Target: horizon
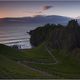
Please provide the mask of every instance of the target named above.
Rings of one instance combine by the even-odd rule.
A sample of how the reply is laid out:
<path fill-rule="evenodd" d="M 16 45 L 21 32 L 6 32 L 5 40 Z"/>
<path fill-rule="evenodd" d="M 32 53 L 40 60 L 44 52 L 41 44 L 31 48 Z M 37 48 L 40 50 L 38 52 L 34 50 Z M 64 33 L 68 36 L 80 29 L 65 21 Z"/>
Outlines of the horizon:
<path fill-rule="evenodd" d="M 37 15 L 35 16 L 28 16 L 16 17 L 4 17 L 0 18 L 0 19 L 9 18 L 29 18 L 27 17 L 34 18 L 40 16 L 45 16 L 43 17 L 52 16 L 57 16 L 66 17 L 74 19 L 77 19 L 72 17 L 60 15 Z"/>
<path fill-rule="evenodd" d="M 75 18 L 80 16 L 80 10 L 79 9 L 80 5 L 80 1 L 0 1 L 0 18 L 4 18 L 9 17 L 7 18 L 12 18 L 21 17 L 19 18 L 24 17 L 34 17 L 38 15 L 44 16 L 43 15 L 45 16 L 56 15 L 68 17 Z"/>

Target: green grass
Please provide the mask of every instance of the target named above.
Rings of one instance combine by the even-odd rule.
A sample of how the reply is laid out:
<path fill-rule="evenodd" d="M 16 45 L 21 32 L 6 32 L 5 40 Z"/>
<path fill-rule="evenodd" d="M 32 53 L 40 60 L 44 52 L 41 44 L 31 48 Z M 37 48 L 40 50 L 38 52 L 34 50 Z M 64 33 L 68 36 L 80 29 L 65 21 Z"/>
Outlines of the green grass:
<path fill-rule="evenodd" d="M 66 50 L 55 49 L 55 50 L 51 49 L 50 50 L 55 57 L 58 62 L 57 64 L 54 64 L 55 63 L 55 60 L 49 55 L 48 51 L 46 50 L 45 45 L 43 44 L 35 48 L 31 49 L 31 50 L 23 50 L 23 51 L 19 51 L 12 48 L 3 45 L 0 45 L 0 78 L 72 78 L 73 79 L 73 78 L 80 78 L 80 63 L 79 63 L 79 58 L 76 57 L 76 56 L 72 55 L 73 52 L 70 52 Z M 41 71 L 47 72 L 47 73 L 52 74 L 53 76 L 48 76 L 43 74 L 37 71 L 32 70 L 28 67 L 27 66 L 25 67 L 24 65 L 27 65 L 36 69 L 41 70 Z M 20 61 L 22 64 L 17 63 L 17 61 Z M 30 63 L 30 62 L 36 62 L 36 63 Z M 44 64 L 40 64 L 40 63 L 44 63 Z M 53 63 L 53 64 L 49 64 L 49 63 Z M 22 64 L 24 64 L 23 66 Z M 78 51 L 79 54 L 79 51 Z M 76 54 L 78 54 L 76 53 Z M 25 62 L 24 62 L 25 61 Z"/>
<path fill-rule="evenodd" d="M 16 51 L 16 50 L 6 46 L 2 45 L 0 45 L 0 48 L 3 48 L 1 49 L 0 50 L 0 78 L 6 78 L 4 79 L 9 78 L 17 78 L 15 79 L 19 78 L 17 79 L 23 78 L 21 79 L 26 78 L 32 78 L 30 79 L 35 78 L 48 78 L 51 76 L 47 76 L 46 74 L 40 73 L 42 72 L 32 70 L 31 68 L 23 65 L 24 64 L 19 63 L 15 60 L 16 58 L 19 62 L 20 61 L 23 59 L 24 55 L 22 57 L 21 51 L 19 55 L 19 51 Z"/>
<path fill-rule="evenodd" d="M 46 62 L 46 63 L 48 62 L 49 63 L 49 62 L 54 62 L 54 59 L 52 58 L 51 57 L 45 48 L 45 46 L 42 44 L 42 45 L 36 48 L 30 50 L 24 50 L 24 51 L 15 50 L 15 49 L 6 46 L 4 46 L 3 45 L 0 47 L 1 50 L 0 51 L 1 54 L 6 55 L 8 57 L 12 59 L 18 61 L 19 60 L 19 61 L 36 61 L 36 62 Z M 1 48 L 2 48 L 2 49 Z M 3 50 L 4 49 L 4 50 Z"/>
<path fill-rule="evenodd" d="M 11 60 L 6 57 L 2 55 L 0 55 L 0 78 L 47 78 L 50 76 L 47 76 L 37 71 L 35 71 L 26 66 L 23 66 L 23 65 L 16 62 L 12 60 Z"/>
<path fill-rule="evenodd" d="M 78 62 L 77 58 L 74 58 L 76 57 L 71 55 L 73 54 L 67 51 L 68 50 L 64 50 L 54 49 L 56 50 L 51 50 L 53 55 L 55 56 L 58 62 L 57 64 L 40 64 L 34 63 L 36 64 L 32 63 L 25 63 L 28 65 L 33 67 L 44 71 L 54 75 L 56 78 L 80 78 L 80 64 Z M 45 45 L 41 45 L 41 46 L 31 51 L 33 52 L 32 56 L 31 54 L 28 54 L 28 58 L 29 57 L 33 56 L 32 57 L 34 56 L 35 58 L 40 57 L 38 55 L 36 56 L 34 55 L 39 54 L 40 56 L 40 52 L 43 54 L 45 54 L 44 49 L 45 51 L 45 47 L 42 47 Z M 35 50 L 36 53 L 34 53 Z"/>
<path fill-rule="evenodd" d="M 47 63 L 54 63 L 55 61 L 47 51 L 45 48 L 44 44 L 43 44 L 39 46 L 30 50 L 25 50 L 23 51 L 23 55 L 25 55 L 27 59 L 27 60 L 32 61 L 40 62 Z"/>

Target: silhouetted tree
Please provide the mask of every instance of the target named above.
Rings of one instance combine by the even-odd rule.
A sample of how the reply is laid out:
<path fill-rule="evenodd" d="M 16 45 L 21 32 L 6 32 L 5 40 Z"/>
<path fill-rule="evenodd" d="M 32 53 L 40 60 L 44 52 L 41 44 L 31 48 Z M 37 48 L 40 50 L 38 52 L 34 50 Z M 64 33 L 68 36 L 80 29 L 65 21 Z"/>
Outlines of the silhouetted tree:
<path fill-rule="evenodd" d="M 30 41 L 32 45 L 37 46 L 44 42 L 44 41 L 47 42 L 47 46 L 48 44 L 51 48 L 55 49 L 53 48 L 66 49 L 70 49 L 71 50 L 75 48 L 80 48 L 80 28 L 78 23 L 77 20 L 73 20 L 69 21 L 69 22 L 67 26 L 62 26 L 61 24 L 55 25 L 54 24 L 52 25 L 48 24 L 42 27 L 38 27 L 38 28 L 30 32 L 31 33 L 31 37 Z"/>
<path fill-rule="evenodd" d="M 30 33 L 29 33 L 31 36 L 30 43 L 31 41 L 32 46 L 38 46 L 39 45 L 46 40 L 46 36 L 48 36 L 50 29 L 52 25 L 48 24 L 43 27 L 39 27 L 34 30 L 30 31 Z"/>

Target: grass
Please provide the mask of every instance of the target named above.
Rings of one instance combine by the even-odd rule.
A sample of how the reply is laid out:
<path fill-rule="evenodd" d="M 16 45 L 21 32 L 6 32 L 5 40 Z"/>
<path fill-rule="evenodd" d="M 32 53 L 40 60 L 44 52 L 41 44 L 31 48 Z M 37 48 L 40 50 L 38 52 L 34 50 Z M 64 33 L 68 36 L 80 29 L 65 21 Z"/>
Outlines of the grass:
<path fill-rule="evenodd" d="M 21 79 L 28 78 L 32 78 L 30 79 L 37 78 L 49 78 L 49 76 L 46 76 L 48 75 L 42 73 L 38 71 L 33 70 L 29 67 L 25 66 L 22 64 L 17 62 L 15 59 L 18 58 L 19 62 L 20 61 L 22 60 L 17 57 L 23 58 L 23 56 L 21 56 L 22 54 L 19 55 L 19 52 L 14 49 L 8 47 L 3 45 L 0 45 L 1 49 L 2 48 L 0 51 L 0 79 L 4 78 L 4 79 L 8 78 L 12 78 L 16 79 L 14 78 L 18 79 L 16 78 L 20 79 L 21 77 Z M 4 52 L 2 49 L 5 49 Z"/>
<path fill-rule="evenodd" d="M 43 44 L 39 46 L 30 50 L 26 50 L 20 51 L 14 49 L 3 45 L 0 45 L 0 50 L 1 48 L 0 53 L 0 78 L 69 78 L 73 79 L 74 78 L 78 78 L 76 79 L 80 78 L 80 64 L 78 58 L 72 55 L 72 52 L 66 51 L 68 50 L 50 49 L 51 52 L 55 57 L 58 62 L 59 63 L 55 64 L 54 65 L 55 61 L 51 56 L 46 49 L 44 44 Z M 30 67 L 40 70 L 53 75 L 54 76 L 48 76 L 45 74 L 41 73 L 37 71 L 35 71 L 30 68 L 28 68 Z M 21 64 L 17 63 L 18 60 L 19 62 L 20 60 Z M 29 63 L 31 62 L 36 62 L 34 63 Z M 40 63 L 44 63 L 45 64 L 40 64 Z M 53 63 L 54 64 L 49 64 L 49 63 Z M 26 65 L 30 66 L 28 67 Z M 79 51 L 78 52 L 79 54 Z"/>
<path fill-rule="evenodd" d="M 54 63 L 55 61 L 47 51 L 45 48 L 44 44 L 43 44 L 39 46 L 30 50 L 27 50 L 23 51 L 23 54 L 26 56 L 27 60 L 39 62 L 48 63 Z"/>
<path fill-rule="evenodd" d="M 16 62 L 9 59 L 1 55 L 0 56 L 0 78 L 37 78 L 38 76 L 38 78 L 42 76 L 43 78 L 44 76 L 44 75 L 36 71 L 34 71 L 27 67 L 20 65 L 22 64 L 17 64 Z M 1 75 L 2 75 L 2 76 L 1 77 Z"/>
<path fill-rule="evenodd" d="M 16 50 L 12 48 L 5 46 L 1 45 L 0 50 L 1 48 L 0 53 L 3 55 L 5 55 L 11 59 L 18 61 L 18 60 L 21 61 L 30 61 L 43 62 L 47 62 L 45 63 L 49 62 L 47 63 L 52 62 L 54 62 L 54 59 L 52 58 L 51 57 L 45 48 L 45 47 L 42 43 L 42 45 L 36 48 L 30 50 L 26 50 L 22 51 Z M 3 51 L 3 49 L 4 49 L 4 50 Z"/>
<path fill-rule="evenodd" d="M 51 50 L 52 53 L 56 58 L 58 62 L 57 64 L 44 64 L 30 63 L 23 63 L 33 67 L 44 71 L 54 75 L 56 79 L 57 78 L 80 78 L 80 64 L 78 63 L 77 58 L 76 58 L 71 55 L 73 53 L 68 52 L 67 50 L 63 50 L 55 49 L 56 50 Z M 39 52 L 40 50 L 42 54 L 45 54 L 44 49 L 45 51 L 45 46 L 44 48 L 42 44 L 37 50 L 37 47 L 34 51 L 36 50 L 36 53 L 33 53 L 33 55 L 29 54 L 28 53 L 28 57 L 29 57 L 33 56 L 31 57 L 35 56 L 36 59 L 38 57 L 36 56 L 35 55 L 35 54 L 39 54 Z"/>

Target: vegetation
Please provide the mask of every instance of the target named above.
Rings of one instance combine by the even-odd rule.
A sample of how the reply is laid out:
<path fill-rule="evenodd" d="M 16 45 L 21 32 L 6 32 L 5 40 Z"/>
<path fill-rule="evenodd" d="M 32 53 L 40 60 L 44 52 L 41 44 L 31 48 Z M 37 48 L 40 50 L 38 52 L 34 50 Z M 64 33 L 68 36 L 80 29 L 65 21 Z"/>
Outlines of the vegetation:
<path fill-rule="evenodd" d="M 59 79 L 64 78 L 70 79 L 69 78 L 71 79 L 76 78 L 80 78 L 80 64 L 78 60 L 78 59 L 71 55 L 67 55 L 69 54 L 73 54 L 68 52 L 68 51 L 57 49 L 53 50 L 52 51 L 53 57 L 54 55 L 57 61 L 57 63 L 53 62 L 52 64 L 46 63 L 48 64 L 44 64 L 32 63 L 24 62 L 24 64 L 28 65 L 35 68 L 40 70 L 43 71 L 48 72 L 48 73 L 53 75 L 53 78 L 61 78 Z"/>
<path fill-rule="evenodd" d="M 56 48 L 65 49 L 69 49 L 80 48 L 80 26 L 79 26 L 77 21 L 73 20 L 69 21 L 69 22 L 67 26 L 63 26 L 59 24 L 57 25 L 49 25 L 49 24 L 42 27 L 36 28 L 38 29 L 33 30 L 30 32 L 31 36 L 31 43 L 33 46 L 37 46 L 44 42 L 45 41 L 47 41 L 47 45 L 52 48 L 55 49 Z"/>
<path fill-rule="evenodd" d="M 12 78 L 17 79 L 22 78 L 20 79 L 29 78 L 47 78 L 52 77 L 47 75 L 48 74 L 44 74 L 44 73 L 34 69 L 35 68 L 32 68 L 27 65 L 25 65 L 22 63 L 21 62 L 25 60 L 26 62 L 26 56 L 24 55 L 27 55 L 13 48 L 11 48 L 7 46 L 0 44 L 0 78 L 7 79 L 7 78 L 11 78 L 12 80 Z"/>

